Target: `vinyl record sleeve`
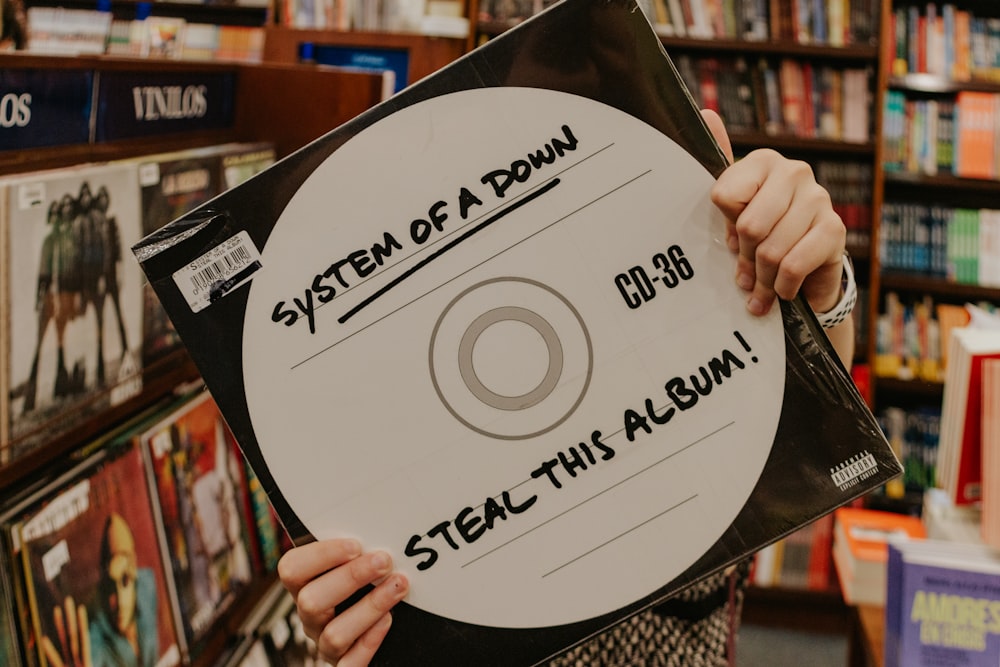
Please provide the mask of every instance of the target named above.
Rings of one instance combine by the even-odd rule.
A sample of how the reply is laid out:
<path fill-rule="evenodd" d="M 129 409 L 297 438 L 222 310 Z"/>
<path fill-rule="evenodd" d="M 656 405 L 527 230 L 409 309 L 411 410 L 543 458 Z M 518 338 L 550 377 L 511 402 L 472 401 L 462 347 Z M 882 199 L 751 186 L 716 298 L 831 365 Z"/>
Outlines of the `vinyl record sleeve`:
<path fill-rule="evenodd" d="M 216 196 L 222 191 L 221 146 L 151 156 L 138 161 L 139 185 L 141 189 L 142 231 L 144 236 L 154 232 L 169 222 L 183 215 Z M 143 365 L 147 366 L 180 346 L 180 340 L 152 289 L 146 283 L 143 290 Z"/>
<path fill-rule="evenodd" d="M 10 458 L 139 393 L 142 388 L 142 272 L 127 255 L 129 247 L 142 238 L 139 191 L 136 164 L 116 163 L 43 171 L 5 179 L 5 209 L 0 219 L 3 282 L 5 292 L 0 300 L 0 321 L 3 325 L 3 395 L 6 430 L 0 438 L 11 443 Z"/>
<path fill-rule="evenodd" d="M 243 460 L 210 393 L 202 392 L 162 415 L 159 421 L 138 435 L 137 440 L 145 458 L 164 559 L 172 576 L 178 612 L 176 622 L 184 630 L 189 656 L 197 656 L 219 621 L 246 590 L 254 575 L 243 497 Z"/>
<path fill-rule="evenodd" d="M 73 480 L 51 487 L 38 504 L 25 510 L 13 526 L 23 565 L 24 584 L 32 618 L 35 652 L 42 667 L 51 663 L 42 647 L 47 636 L 58 651 L 61 644 L 57 617 L 67 618 L 68 598 L 72 599 L 75 609 L 85 609 L 93 665 L 123 664 L 127 661 L 145 666 L 181 664 L 181 653 L 174 622 L 140 449 L 128 442 L 88 458 Z M 134 626 L 140 658 L 136 657 L 127 639 L 117 629 L 118 623 Z"/>
<path fill-rule="evenodd" d="M 135 246 L 136 254 L 290 535 L 297 541 L 354 535 L 368 548 L 387 548 L 412 585 L 376 658 L 377 664 L 536 664 L 762 547 L 900 473 L 899 464 L 807 305 L 799 299 L 754 319 L 734 281 L 735 261 L 724 243 L 724 220 L 709 199 L 711 185 L 727 164 L 645 16 L 628 0 L 565 0 L 347 123 Z"/>

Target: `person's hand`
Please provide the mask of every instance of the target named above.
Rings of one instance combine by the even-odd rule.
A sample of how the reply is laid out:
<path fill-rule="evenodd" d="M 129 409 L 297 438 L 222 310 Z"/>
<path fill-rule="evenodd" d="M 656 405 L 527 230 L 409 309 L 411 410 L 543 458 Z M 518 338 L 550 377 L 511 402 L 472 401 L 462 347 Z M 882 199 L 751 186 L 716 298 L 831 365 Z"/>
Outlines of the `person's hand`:
<path fill-rule="evenodd" d="M 352 667 L 367 665 L 382 642 L 391 624 L 390 609 L 408 593 L 409 581 L 400 573 L 393 573 L 390 555 L 380 551 L 364 554 L 358 541 L 351 539 L 332 539 L 312 543 L 291 549 L 283 555 L 278 565 L 278 577 L 294 598 L 306 635 L 314 641 L 322 658 L 339 667 Z M 334 608 L 370 583 L 375 587 L 362 598 L 338 614 Z"/>
<path fill-rule="evenodd" d="M 832 309 L 840 301 L 846 229 L 839 215 L 834 211 L 827 191 L 816 182 L 811 168 L 807 163 L 788 159 L 768 148 L 752 152 L 725 170 L 712 189 L 712 199 L 728 219 L 727 242 L 731 250 L 738 255 L 736 283 L 748 293 L 747 307 L 755 316 L 769 312 L 776 298 L 791 299 L 801 292 L 815 312 L 822 313 Z M 702 110 L 703 117 L 731 163 L 733 156 L 730 140 L 719 116 L 711 110 Z"/>
<path fill-rule="evenodd" d="M 92 660 L 89 633 L 89 624 L 87 611 L 85 605 L 77 605 L 69 595 L 64 602 L 64 607 L 56 607 L 53 612 L 53 619 L 59 642 L 59 649 L 48 636 L 41 637 L 41 647 L 47 661 L 51 667 L 92 667 Z"/>

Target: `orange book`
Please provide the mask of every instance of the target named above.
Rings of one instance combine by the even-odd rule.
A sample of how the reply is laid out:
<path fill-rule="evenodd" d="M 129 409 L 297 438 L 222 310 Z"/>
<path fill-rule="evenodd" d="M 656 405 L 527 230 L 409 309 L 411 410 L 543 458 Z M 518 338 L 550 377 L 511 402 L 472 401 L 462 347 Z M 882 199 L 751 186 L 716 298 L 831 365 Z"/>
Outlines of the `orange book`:
<path fill-rule="evenodd" d="M 850 604 L 884 604 L 885 598 L 888 545 L 889 539 L 924 539 L 927 535 L 925 526 L 918 517 L 864 508 L 842 507 L 834 512 L 834 540 L 833 554 L 837 575 L 845 600 Z"/>
<path fill-rule="evenodd" d="M 956 96 L 957 137 L 956 174 L 961 177 L 989 179 L 995 176 L 995 114 L 996 94 L 986 92 L 963 90 Z"/>

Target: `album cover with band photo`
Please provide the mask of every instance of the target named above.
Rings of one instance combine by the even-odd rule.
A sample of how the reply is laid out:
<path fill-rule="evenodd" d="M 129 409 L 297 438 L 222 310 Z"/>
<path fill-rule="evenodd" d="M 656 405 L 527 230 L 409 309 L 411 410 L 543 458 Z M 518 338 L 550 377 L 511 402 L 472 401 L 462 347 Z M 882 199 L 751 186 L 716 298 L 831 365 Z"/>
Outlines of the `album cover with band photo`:
<path fill-rule="evenodd" d="M 754 318 L 734 281 L 735 259 L 725 245 L 725 221 L 708 194 L 726 162 L 661 44 L 633 0 L 564 0 L 355 118 L 141 242 L 133 249 L 294 542 L 354 535 L 369 549 L 387 549 L 412 582 L 375 664 L 537 664 L 818 518 L 900 473 L 899 463 L 807 305 L 799 299 Z"/>

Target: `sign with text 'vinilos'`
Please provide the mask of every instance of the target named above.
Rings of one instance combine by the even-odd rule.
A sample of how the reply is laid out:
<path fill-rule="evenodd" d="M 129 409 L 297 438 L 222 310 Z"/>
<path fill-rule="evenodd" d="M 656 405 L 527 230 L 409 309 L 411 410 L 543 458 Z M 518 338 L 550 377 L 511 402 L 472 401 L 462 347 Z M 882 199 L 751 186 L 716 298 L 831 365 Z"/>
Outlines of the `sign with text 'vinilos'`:
<path fill-rule="evenodd" d="M 181 70 L 177 71 L 127 71 L 112 70 L 100 72 L 96 103 L 95 140 L 99 142 L 204 130 L 217 130 L 231 127 L 234 121 L 234 105 L 236 85 L 236 71 Z"/>

